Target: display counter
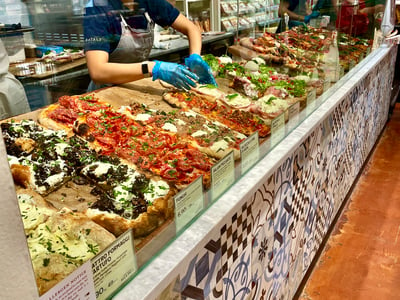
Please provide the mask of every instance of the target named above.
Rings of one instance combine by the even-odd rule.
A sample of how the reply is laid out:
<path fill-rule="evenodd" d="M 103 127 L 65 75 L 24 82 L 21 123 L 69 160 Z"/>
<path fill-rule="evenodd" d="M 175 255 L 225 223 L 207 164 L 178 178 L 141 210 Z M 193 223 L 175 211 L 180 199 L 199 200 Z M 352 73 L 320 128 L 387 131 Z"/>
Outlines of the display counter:
<path fill-rule="evenodd" d="M 114 299 L 195 299 L 227 299 L 292 298 L 304 277 L 343 204 L 350 189 L 383 128 L 387 120 L 397 47 L 379 49 L 353 69 L 319 100 L 323 103 L 282 141 L 213 204 L 173 242 L 159 255 L 152 260 L 138 275 L 115 295 Z"/>
<path fill-rule="evenodd" d="M 137 249 L 135 261 L 139 269 L 133 279 L 120 287 L 113 297 L 117 299 L 171 299 L 175 297 L 236 299 L 234 297 L 251 296 L 253 300 L 262 296 L 275 298 L 293 296 L 312 262 L 361 168 L 387 120 L 397 47 L 382 47 L 375 51 L 350 71 L 325 93 L 316 100 L 315 106 L 310 106 L 299 113 L 298 119 L 303 122 L 286 124 L 284 139 L 272 144 L 272 138 L 261 144 L 267 154 L 216 199 L 209 201 L 203 213 L 177 231 L 174 222 L 160 228 L 162 238 L 149 239 L 141 249 Z M 109 97 L 113 94 L 121 97 L 120 89 L 127 95 L 137 90 L 136 83 L 101 91 Z M 23 249 L 14 259 L 26 261 L 12 270 L 2 282 L 13 278 L 15 271 L 20 275 L 29 259 Z M 20 247 L 23 236 L 16 235 L 12 229 L 13 242 L 2 247 L 6 256 Z M 23 272 L 24 282 L 19 292 L 25 296 L 33 293 L 31 272 Z M 18 295 L 13 288 L 2 292 Z M 4 187 L 11 183 L 6 175 Z M 13 191 L 8 189 L 12 201 Z"/>
<path fill-rule="evenodd" d="M 148 78 L 86 93 L 88 75 L 84 58 L 51 70 L 41 77 L 25 76 L 26 87 L 59 85 L 51 95 L 41 96 L 33 112 L 1 122 L 0 156 L 4 194 L 2 216 L 2 264 L 5 269 L 0 278 L 6 287 L 0 291 L 0 298 L 85 299 L 290 299 L 295 295 L 334 224 L 359 173 L 386 123 L 390 109 L 397 48 L 393 40 L 384 40 L 382 32 L 374 39 L 360 38 L 336 31 L 302 25 L 276 35 L 266 32 L 262 36 L 234 38 L 233 33 L 206 34 L 203 38 L 203 58 L 209 65 L 219 86 L 199 85 L 189 91 L 176 89 L 168 84 Z M 188 50 L 188 40 L 170 40 L 169 49 L 153 49 L 150 58 L 181 63 Z M 81 85 L 75 89 L 67 85 L 74 81 Z"/>

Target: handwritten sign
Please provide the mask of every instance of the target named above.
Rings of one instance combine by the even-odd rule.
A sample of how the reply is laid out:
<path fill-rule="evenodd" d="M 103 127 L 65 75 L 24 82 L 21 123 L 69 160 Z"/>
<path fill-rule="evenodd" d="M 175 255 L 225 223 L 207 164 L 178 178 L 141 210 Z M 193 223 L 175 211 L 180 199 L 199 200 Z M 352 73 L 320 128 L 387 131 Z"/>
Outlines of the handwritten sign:
<path fill-rule="evenodd" d="M 40 300 L 55 300 L 53 299 L 62 300 L 77 299 L 94 300 L 96 299 L 96 295 L 92 272 L 91 265 L 92 267 L 91 261 L 87 261 L 86 263 L 82 265 L 67 277 L 56 285 L 43 295 L 40 298 Z"/>
<path fill-rule="evenodd" d="M 241 142 L 240 146 L 241 160 L 241 171 L 243 175 L 251 166 L 253 166 L 259 159 L 259 143 L 258 132 L 255 132 L 242 142 Z"/>
<path fill-rule="evenodd" d="M 285 131 L 285 115 L 286 114 L 282 113 L 271 121 L 271 146 L 275 145 L 276 144 L 284 137 Z"/>
<path fill-rule="evenodd" d="M 92 261 L 92 268 L 97 299 L 106 299 L 111 295 L 123 284 L 133 276 L 137 270 L 136 256 L 134 250 L 134 242 L 132 230 L 129 230 L 124 233 L 107 248 L 97 255 Z"/>
<path fill-rule="evenodd" d="M 225 190 L 233 184 L 235 180 L 234 171 L 234 155 L 232 151 L 228 154 L 216 164 L 212 167 L 211 171 L 212 181 L 212 200 L 214 200 L 220 196 Z"/>
<path fill-rule="evenodd" d="M 174 197 L 175 207 L 175 214 L 176 232 L 180 231 L 184 226 L 194 219 L 197 214 L 201 212 L 204 207 L 202 176 L 200 176 L 186 188 L 180 192 Z"/>
<path fill-rule="evenodd" d="M 288 123 L 292 126 L 296 125 L 299 121 L 300 103 L 299 101 L 291 105 L 288 109 L 289 116 L 289 120 Z"/>

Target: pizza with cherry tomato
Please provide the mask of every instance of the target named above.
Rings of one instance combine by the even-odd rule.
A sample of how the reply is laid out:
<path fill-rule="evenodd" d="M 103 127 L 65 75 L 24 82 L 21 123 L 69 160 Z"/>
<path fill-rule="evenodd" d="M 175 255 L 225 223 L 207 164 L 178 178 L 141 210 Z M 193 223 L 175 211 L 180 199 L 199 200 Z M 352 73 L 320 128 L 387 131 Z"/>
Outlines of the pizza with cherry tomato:
<path fill-rule="evenodd" d="M 188 138 L 166 130 L 149 126 L 136 120 L 129 114 L 117 110 L 110 105 L 90 95 L 85 97 L 73 96 L 63 96 L 57 104 L 51 105 L 43 110 L 39 117 L 39 122 L 45 126 L 55 129 L 64 129 L 86 140 L 90 147 L 103 155 L 114 155 L 125 160 L 125 161 L 148 174 L 159 176 L 170 183 L 179 188 L 183 188 L 202 175 L 206 190 L 210 185 L 211 177 L 210 172 L 212 165 L 217 161 L 198 149 Z M 58 112 L 62 112 L 71 118 L 61 118 Z"/>
<path fill-rule="evenodd" d="M 245 135 L 233 130 L 219 122 L 209 120 L 203 116 L 191 110 L 178 109 L 169 111 L 157 110 L 148 108 L 144 104 L 132 103 L 130 107 L 126 107 L 124 112 L 138 122 L 157 131 L 161 129 L 171 134 L 176 135 L 188 142 L 193 147 L 208 155 L 217 159 L 221 159 L 233 150 L 235 160 L 240 158 L 240 144 L 246 137 Z"/>

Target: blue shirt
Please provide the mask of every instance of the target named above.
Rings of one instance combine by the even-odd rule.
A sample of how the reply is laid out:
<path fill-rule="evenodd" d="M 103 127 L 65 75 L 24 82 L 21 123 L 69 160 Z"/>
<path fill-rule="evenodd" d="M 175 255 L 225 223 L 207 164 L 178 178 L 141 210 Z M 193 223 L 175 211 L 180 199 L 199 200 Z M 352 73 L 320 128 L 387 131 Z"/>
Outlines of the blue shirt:
<path fill-rule="evenodd" d="M 165 0 L 135 0 L 135 11 L 131 11 L 124 7 L 120 0 L 90 0 L 85 9 L 84 26 L 84 35 L 85 43 L 84 50 L 101 50 L 110 53 L 117 47 L 121 34 L 121 23 L 120 13 L 132 28 L 139 29 L 147 29 L 147 21 L 144 12 L 148 12 L 149 16 L 154 22 L 163 27 L 169 26 L 175 21 L 179 14 L 179 10 Z"/>

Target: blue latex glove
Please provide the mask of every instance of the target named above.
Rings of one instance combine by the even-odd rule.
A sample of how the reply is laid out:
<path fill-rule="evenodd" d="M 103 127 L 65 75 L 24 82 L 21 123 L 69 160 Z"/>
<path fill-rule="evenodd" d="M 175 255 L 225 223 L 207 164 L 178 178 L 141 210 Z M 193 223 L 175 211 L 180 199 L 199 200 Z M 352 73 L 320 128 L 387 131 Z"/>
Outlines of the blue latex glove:
<path fill-rule="evenodd" d="M 311 19 L 317 18 L 320 14 L 320 12 L 318 11 L 313 11 L 312 13 L 304 17 L 304 21 L 305 23 L 309 23 Z"/>
<path fill-rule="evenodd" d="M 155 61 L 156 63 L 152 71 L 152 77 L 153 81 L 159 79 L 171 84 L 180 89 L 190 90 L 191 88 L 196 86 L 195 82 L 199 79 L 197 75 L 193 73 L 185 66 L 175 63 L 163 62 L 159 61 Z"/>
<path fill-rule="evenodd" d="M 192 54 L 187 58 L 185 59 L 185 63 L 189 68 L 189 69 L 197 75 L 198 75 L 199 79 L 199 83 L 204 84 L 212 84 L 216 86 L 217 84 L 214 77 L 213 77 L 211 69 L 209 65 L 204 61 L 200 55 L 196 54 Z"/>

